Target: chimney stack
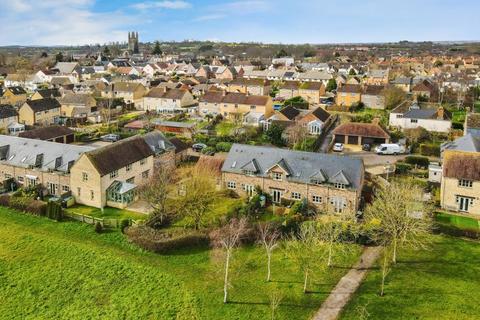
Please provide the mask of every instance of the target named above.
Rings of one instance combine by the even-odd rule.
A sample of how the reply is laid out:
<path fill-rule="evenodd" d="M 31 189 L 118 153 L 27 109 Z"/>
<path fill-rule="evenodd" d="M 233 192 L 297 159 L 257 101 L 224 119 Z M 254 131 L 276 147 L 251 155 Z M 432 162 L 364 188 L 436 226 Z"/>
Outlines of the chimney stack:
<path fill-rule="evenodd" d="M 380 123 L 380 118 L 378 117 L 374 117 L 376 118 L 373 118 L 371 123 L 377 125 L 381 124 Z"/>

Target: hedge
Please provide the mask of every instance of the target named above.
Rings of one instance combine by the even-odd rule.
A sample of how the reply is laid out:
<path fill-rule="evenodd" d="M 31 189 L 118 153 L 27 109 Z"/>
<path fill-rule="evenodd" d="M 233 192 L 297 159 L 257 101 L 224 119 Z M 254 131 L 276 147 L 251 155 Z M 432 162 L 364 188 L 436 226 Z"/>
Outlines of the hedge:
<path fill-rule="evenodd" d="M 398 174 L 405 174 L 412 170 L 412 165 L 407 163 L 401 162 L 397 162 L 396 164 L 396 168 L 395 172 Z"/>
<path fill-rule="evenodd" d="M 154 229 L 146 226 L 136 226 L 132 227 L 125 228 L 125 233 L 129 241 L 146 250 L 158 253 L 165 253 L 184 248 L 188 248 L 206 246 L 209 244 L 209 239 L 208 235 L 197 231 L 176 233 Z"/>
<path fill-rule="evenodd" d="M 409 164 L 415 165 L 426 168 L 429 166 L 429 160 L 427 157 L 421 156 L 408 156 L 405 158 L 405 162 Z"/>
<path fill-rule="evenodd" d="M 440 155 L 440 146 L 435 144 L 420 144 L 420 151 L 421 155 L 426 156 L 434 156 L 439 157 Z"/>
<path fill-rule="evenodd" d="M 41 201 L 19 196 L 13 197 L 9 195 L 5 194 L 0 196 L 0 205 L 28 213 L 39 216 L 46 216 L 46 212 L 47 204 Z"/>

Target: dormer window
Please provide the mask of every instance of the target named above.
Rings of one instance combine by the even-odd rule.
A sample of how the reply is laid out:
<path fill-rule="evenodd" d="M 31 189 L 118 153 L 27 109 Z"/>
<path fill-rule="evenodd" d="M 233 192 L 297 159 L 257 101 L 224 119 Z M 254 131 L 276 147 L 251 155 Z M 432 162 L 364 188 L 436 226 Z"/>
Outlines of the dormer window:
<path fill-rule="evenodd" d="M 248 170 L 244 170 L 244 174 L 250 176 L 254 176 L 255 174 L 255 172 L 253 171 Z"/>
<path fill-rule="evenodd" d="M 313 179 L 312 178 L 311 183 L 316 185 L 320 185 L 323 183 L 319 180 Z"/>
<path fill-rule="evenodd" d="M 338 189 L 346 189 L 346 185 L 341 183 L 334 183 L 334 187 Z"/>
<path fill-rule="evenodd" d="M 272 179 L 276 181 L 282 181 L 282 173 L 274 172 L 272 172 Z"/>

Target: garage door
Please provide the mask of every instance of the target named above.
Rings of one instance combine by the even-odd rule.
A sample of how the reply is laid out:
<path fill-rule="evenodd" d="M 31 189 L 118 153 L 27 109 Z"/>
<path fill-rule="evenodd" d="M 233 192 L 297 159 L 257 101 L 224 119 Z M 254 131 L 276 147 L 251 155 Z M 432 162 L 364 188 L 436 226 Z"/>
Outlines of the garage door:
<path fill-rule="evenodd" d="M 348 144 L 358 144 L 359 138 L 358 136 L 348 136 Z"/>
<path fill-rule="evenodd" d="M 344 143 L 345 136 L 341 135 L 335 135 L 335 143 Z"/>

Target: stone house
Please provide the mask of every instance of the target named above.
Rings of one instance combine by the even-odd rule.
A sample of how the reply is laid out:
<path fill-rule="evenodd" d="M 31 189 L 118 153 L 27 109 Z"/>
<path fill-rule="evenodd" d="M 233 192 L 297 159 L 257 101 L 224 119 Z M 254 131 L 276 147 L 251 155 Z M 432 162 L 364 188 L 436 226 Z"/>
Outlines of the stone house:
<path fill-rule="evenodd" d="M 23 87 L 18 86 L 15 86 L 11 87 L 6 87 L 1 97 L 0 102 L 2 104 L 9 104 L 18 107 L 20 106 L 27 101 L 27 93 Z"/>
<path fill-rule="evenodd" d="M 193 106 L 196 102 L 192 94 L 186 89 L 181 88 L 167 89 L 166 87 L 160 88 L 157 87 L 150 90 L 143 98 L 142 109 L 146 111 L 154 111 L 160 113 L 181 113 L 187 111 L 187 107 Z"/>
<path fill-rule="evenodd" d="M 70 170 L 72 166 L 83 153 L 94 150 L 92 147 L 67 144 L 17 137 L 0 135 L 0 175 L 3 180 L 13 178 L 19 184 L 27 187 L 41 185 L 44 187 L 45 194 L 49 194 L 58 196 L 70 191 Z"/>
<path fill-rule="evenodd" d="M 237 78 L 228 83 L 227 88 L 227 92 L 237 92 L 252 95 L 269 95 L 271 86 L 269 80 L 259 79 L 255 79 Z"/>
<path fill-rule="evenodd" d="M 147 92 L 147 89 L 141 83 L 133 82 L 116 82 L 108 86 L 102 93 L 102 97 L 115 98 L 122 98 L 126 104 L 134 104 L 137 109 L 141 109 L 142 103 L 142 99 Z"/>
<path fill-rule="evenodd" d="M 18 122 L 18 113 L 15 108 L 11 105 L 1 105 L 0 103 L 0 129 L 4 134 L 9 132 L 8 131 L 9 126 Z"/>
<path fill-rule="evenodd" d="M 35 125 L 49 125 L 55 123 L 61 114 L 60 112 L 61 106 L 59 102 L 55 99 L 51 98 L 46 98 L 48 99 L 30 100 L 26 101 L 20 108 L 18 112 L 19 114 L 19 122 L 23 124 L 32 126 Z"/>
<path fill-rule="evenodd" d="M 135 136 L 92 151 L 83 153 L 71 169 L 71 189 L 77 203 L 100 208 L 107 206 L 120 208 L 124 208 L 136 199 L 136 190 L 138 186 L 148 181 L 153 173 L 155 153 L 142 137 Z"/>
<path fill-rule="evenodd" d="M 336 104 L 340 106 L 344 106 L 349 107 L 357 103 L 361 102 L 362 88 L 360 85 L 354 84 L 346 84 L 337 89 L 337 93 L 336 100 Z"/>
<path fill-rule="evenodd" d="M 440 202 L 443 209 L 465 213 L 476 215 L 480 215 L 480 153 L 476 152 L 465 152 L 453 150 L 445 150 L 443 158 L 443 172 L 442 176 Z"/>
<path fill-rule="evenodd" d="M 81 118 L 84 119 L 88 117 L 91 113 L 97 111 L 97 103 L 95 99 L 90 94 L 74 93 L 67 93 L 63 98 L 59 99 L 61 106 L 61 116 L 72 119 L 77 119 Z"/>
<path fill-rule="evenodd" d="M 389 119 L 389 125 L 395 127 L 403 129 L 413 129 L 421 127 L 431 132 L 439 132 L 448 133 L 451 128 L 451 120 L 452 118 L 450 113 L 442 107 L 413 103 L 406 101 L 401 104 L 390 112 Z"/>
<path fill-rule="evenodd" d="M 366 85 L 361 96 L 361 102 L 367 107 L 373 109 L 385 109 L 385 98 L 382 93 L 385 87 L 380 85 Z"/>
<path fill-rule="evenodd" d="M 299 201 L 305 199 L 322 211 L 332 211 L 340 213 L 346 210 L 356 211 L 359 207 L 364 180 L 364 166 L 362 160 L 349 157 L 318 153 L 295 151 L 284 149 L 246 145 L 234 144 L 231 149 L 222 167 L 222 179 L 224 187 L 245 196 L 252 196 L 257 186 L 271 195 L 273 203 L 282 203 L 282 200 Z"/>

